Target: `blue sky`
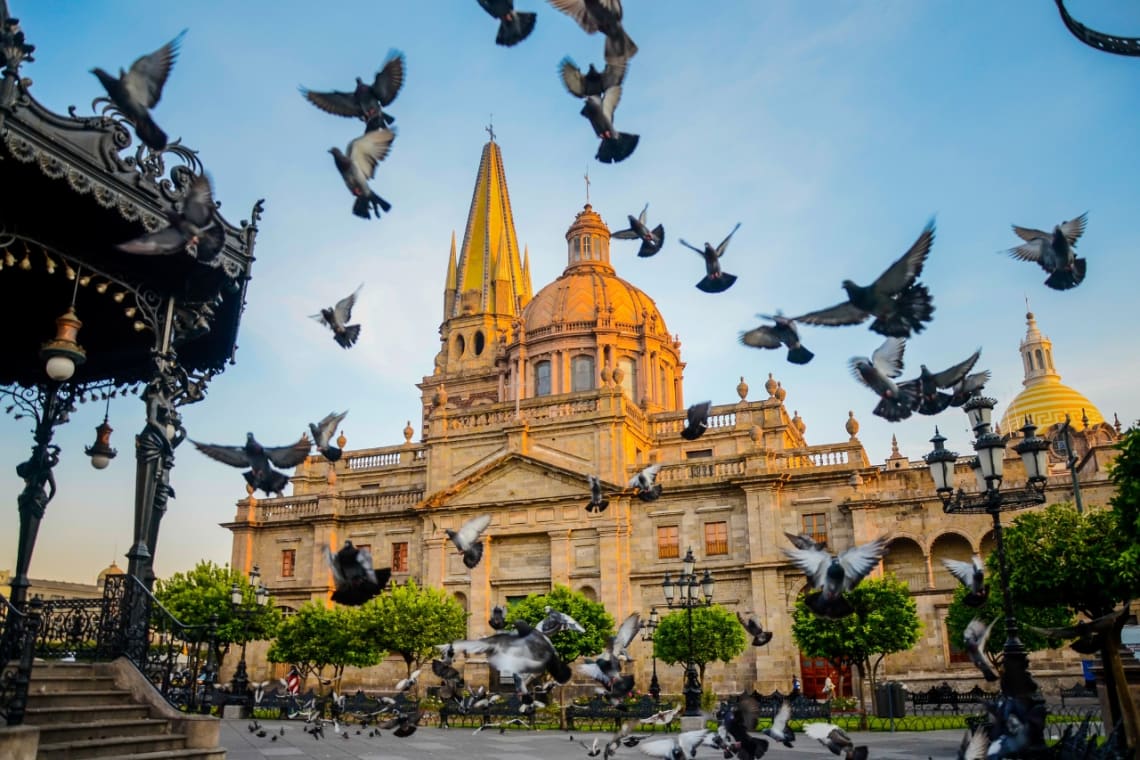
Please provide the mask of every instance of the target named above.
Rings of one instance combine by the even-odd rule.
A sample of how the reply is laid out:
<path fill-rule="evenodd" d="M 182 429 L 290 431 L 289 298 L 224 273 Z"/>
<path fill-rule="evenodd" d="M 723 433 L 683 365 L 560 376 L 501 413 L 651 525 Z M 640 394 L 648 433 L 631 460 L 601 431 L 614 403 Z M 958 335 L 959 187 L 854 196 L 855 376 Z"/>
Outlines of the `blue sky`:
<path fill-rule="evenodd" d="M 541 0 L 515 0 L 520 9 L 539 13 L 535 33 L 514 49 L 494 45 L 496 24 L 474 1 L 358 2 L 81 2 L 8 0 L 37 53 L 24 70 L 36 98 L 60 114 L 74 103 L 82 114 L 102 91 L 90 68 L 118 69 L 190 28 L 154 117 L 175 138 L 200 151 L 229 221 L 246 218 L 255 199 L 267 198 L 235 365 L 213 381 L 207 401 L 184 410 L 192 439 L 239 445 L 248 429 L 269 446 L 288 443 L 329 410 L 351 410 L 343 426 L 352 448 L 400 443 L 405 421 L 419 417 L 418 381 L 433 368 L 451 230 L 462 235 L 488 119 L 502 148 L 519 241 L 529 246 L 535 291 L 555 278 L 565 265 L 564 232 L 584 201 L 583 173 L 589 168 L 592 203 L 614 229 L 649 201 L 651 222 L 667 226 L 667 248 L 654 259 L 638 260 L 636 243 L 614 242 L 616 272 L 650 294 L 683 344 L 686 401 L 732 402 L 741 375 L 759 398 L 769 371 L 788 389 L 787 405 L 805 418 L 809 444 L 846 440 L 847 411 L 854 410 L 872 461 L 887 457 L 892 432 L 911 459 L 926 453 L 935 420 L 918 416 L 893 426 L 872 416 L 873 395 L 849 378 L 847 359 L 873 351 L 881 339 L 862 327 L 801 330 L 816 359 L 804 368 L 736 343 L 757 312 L 802 313 L 840 301 L 842 278 L 867 283 L 908 247 L 932 215 L 938 234 L 923 277 L 935 295 L 935 321 L 907 347 L 908 369 L 949 366 L 981 345 L 994 396 L 1007 401 L 1020 389 L 1025 297 L 1051 339 L 1062 378 L 1126 424 L 1140 417 L 1134 378 L 1140 367 L 1134 329 L 1126 316 L 1140 276 L 1134 229 L 1140 168 L 1140 61 L 1097 52 L 1069 37 L 1052 3 L 1041 0 L 937 0 L 817 2 L 626 0 L 626 25 L 641 51 L 631 64 L 615 122 L 642 139 L 631 159 L 611 167 L 592 160 L 597 141 L 555 73 L 562 56 L 600 64 L 602 43 Z M 47 508 L 31 575 L 86 582 L 129 548 L 134 481 L 133 436 L 142 426 L 141 402 L 116 399 L 109 411 L 120 458 L 96 474 L 83 454 L 103 410 L 85 406 L 60 431 L 59 495 Z M 376 70 L 391 47 L 407 54 L 407 83 L 391 108 L 400 134 L 372 186 L 395 206 L 381 221 L 358 220 L 326 149 L 354 138 L 359 124 L 321 113 L 302 99 L 296 88 L 343 89 Z M 220 527 L 245 493 L 240 471 L 212 462 L 187 445 L 179 449 L 172 482 L 178 494 L 163 523 L 156 566 L 162 576 L 202 559 L 229 560 L 230 534 Z M 1090 260 L 1086 283 L 1064 294 L 1046 289 L 1042 270 L 997 254 L 1016 243 L 1009 224 L 1046 228 L 1088 210 L 1089 224 L 1078 250 Z M 0 487 L 11 504 L 0 516 L 0 568 L 15 564 L 15 464 L 26 458 L 32 440 L 25 421 L 0 420 Z M 717 241 L 742 221 L 722 264 L 739 282 L 716 297 L 695 290 L 702 262 L 675 240 Z M 355 317 L 364 325 L 360 344 L 346 353 L 308 316 L 361 284 Z M 1069 0 L 1070 12 L 1094 29 L 1140 37 L 1140 5 L 1104 0 Z M 969 449 L 964 415 L 951 411 L 938 420 L 954 449 Z"/>

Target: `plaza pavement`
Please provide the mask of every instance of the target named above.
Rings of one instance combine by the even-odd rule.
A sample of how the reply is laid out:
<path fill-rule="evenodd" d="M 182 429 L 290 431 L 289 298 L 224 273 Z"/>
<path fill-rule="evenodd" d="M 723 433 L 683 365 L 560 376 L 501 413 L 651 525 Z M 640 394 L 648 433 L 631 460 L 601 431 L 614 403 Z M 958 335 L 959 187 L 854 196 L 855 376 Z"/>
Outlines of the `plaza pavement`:
<path fill-rule="evenodd" d="M 424 760 L 428 759 L 579 760 L 588 756 L 577 740 L 592 741 L 594 736 L 604 739 L 610 735 L 602 733 L 569 733 L 547 730 L 508 730 L 504 735 L 493 729 L 473 734 L 471 729 L 423 727 L 404 740 L 386 732 L 380 737 L 367 737 L 367 730 L 358 735 L 352 726 L 348 741 L 335 734 L 331 726 L 326 728 L 326 739 L 318 740 L 303 732 L 304 723 L 297 721 L 259 721 L 271 736 L 285 726 L 285 733 L 272 742 L 268 736 L 260 738 L 248 731 L 249 720 L 224 720 L 222 725 L 220 742 L 227 750 L 227 760 L 272 760 L 279 758 L 346 760 Z M 947 760 L 955 758 L 963 730 L 920 732 L 849 732 L 855 743 L 868 745 L 870 759 Z M 799 735 L 792 750 L 772 743 L 765 758 L 800 757 L 835 758 L 817 741 Z M 700 748 L 697 759 L 719 760 L 723 754 L 712 748 Z M 634 748 L 621 748 L 617 758 L 648 758 Z"/>

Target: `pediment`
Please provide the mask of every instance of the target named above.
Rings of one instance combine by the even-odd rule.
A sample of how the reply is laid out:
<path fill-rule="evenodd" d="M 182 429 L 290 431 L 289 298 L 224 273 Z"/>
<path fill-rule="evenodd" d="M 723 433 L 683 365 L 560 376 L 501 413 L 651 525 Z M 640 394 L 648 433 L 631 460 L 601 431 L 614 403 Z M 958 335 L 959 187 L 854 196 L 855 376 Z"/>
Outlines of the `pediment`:
<path fill-rule="evenodd" d="M 589 498 L 589 485 L 585 476 L 570 470 L 517 454 L 509 454 L 477 470 L 449 488 L 439 492 L 426 499 L 423 506 L 430 508 L 497 506 L 523 502 L 532 502 L 536 499 L 557 499 L 580 500 Z"/>

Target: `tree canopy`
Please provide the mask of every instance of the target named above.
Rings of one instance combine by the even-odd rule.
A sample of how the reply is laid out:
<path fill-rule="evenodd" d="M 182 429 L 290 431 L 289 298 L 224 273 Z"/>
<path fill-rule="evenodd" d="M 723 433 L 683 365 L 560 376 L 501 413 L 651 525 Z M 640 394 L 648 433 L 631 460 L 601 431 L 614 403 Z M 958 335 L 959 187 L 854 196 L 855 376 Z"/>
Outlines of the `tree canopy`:
<path fill-rule="evenodd" d="M 549 606 L 572 617 L 585 629 L 585 633 L 561 631 L 551 636 L 551 641 L 563 662 L 569 663 L 581 656 L 590 656 L 598 654 L 605 648 L 608 638 L 615 634 L 614 621 L 604 606 L 565 586 L 556 584 L 551 591 L 545 594 L 532 594 L 510 606 L 505 619 L 510 623 L 520 619 L 535 625 L 546 617 L 545 607 Z"/>
<path fill-rule="evenodd" d="M 332 679 L 338 680 L 346 666 L 366 667 L 377 664 L 386 653 L 372 640 L 362 635 L 362 616 L 358 607 L 327 607 L 319 602 L 308 602 L 281 622 L 276 637 L 267 654 L 269 661 L 295 665 L 303 679 L 313 674 L 320 678 L 327 667 L 333 667 Z"/>
<path fill-rule="evenodd" d="M 968 589 L 960 585 L 956 591 L 946 617 L 947 634 L 952 646 L 959 650 L 964 650 L 963 635 L 966 626 L 976 617 L 988 623 L 1004 615 L 996 553 L 987 558 L 987 581 L 990 591 L 984 604 L 979 607 L 969 607 L 963 603 Z M 1066 606 L 1056 604 L 1046 607 L 1037 607 L 1020 604 L 1014 599 L 1014 612 L 1019 625 L 1018 637 L 1028 652 L 1060 647 L 1064 642 L 1045 638 L 1033 632 L 1030 626 L 1041 628 L 1067 626 L 1073 622 L 1073 615 Z M 986 652 L 992 662 L 997 662 L 996 656 L 1002 651 L 1006 639 L 1004 623 L 999 620 L 987 641 Z"/>
<path fill-rule="evenodd" d="M 717 661 L 728 663 L 743 652 L 747 643 L 745 633 L 736 616 L 719 604 L 692 608 L 692 660 L 698 668 L 702 684 L 707 663 Z M 656 657 L 668 664 L 684 663 L 690 655 L 689 641 L 688 610 L 677 610 L 663 616 L 654 635 L 653 647 Z"/>
<path fill-rule="evenodd" d="M 1132 426 L 1123 436 L 1117 445 L 1119 453 L 1109 467 L 1109 475 L 1116 488 L 1116 493 L 1109 502 L 1117 516 L 1120 533 L 1128 542 L 1120 562 L 1134 568 L 1140 565 L 1140 427 Z"/>
<path fill-rule="evenodd" d="M 409 672 L 437 654 L 436 645 L 464 638 L 467 630 L 467 614 L 460 603 L 444 591 L 431 587 L 420 588 L 410 579 L 406 584 L 393 587 L 390 592 L 375 597 L 360 608 L 362 636 L 370 640 L 380 649 L 401 655 Z"/>

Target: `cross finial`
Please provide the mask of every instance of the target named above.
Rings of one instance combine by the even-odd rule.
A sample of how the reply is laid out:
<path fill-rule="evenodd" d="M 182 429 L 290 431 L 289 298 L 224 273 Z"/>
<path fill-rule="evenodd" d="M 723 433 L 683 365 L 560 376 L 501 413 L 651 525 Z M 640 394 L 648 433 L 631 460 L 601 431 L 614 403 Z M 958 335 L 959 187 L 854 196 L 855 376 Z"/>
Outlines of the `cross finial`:
<path fill-rule="evenodd" d="M 1026 308 L 1026 312 L 1028 313 L 1031 311 L 1028 299 L 1028 295 L 1026 294 L 1025 293 L 1024 297 Z"/>
<path fill-rule="evenodd" d="M 489 135 L 491 143 L 495 141 L 495 134 L 493 130 L 493 114 L 491 114 L 489 124 L 485 128 Z"/>
<path fill-rule="evenodd" d="M 589 172 L 587 166 L 584 176 L 586 192 L 586 203 L 589 204 L 590 200 L 589 194 L 590 186 Z"/>

